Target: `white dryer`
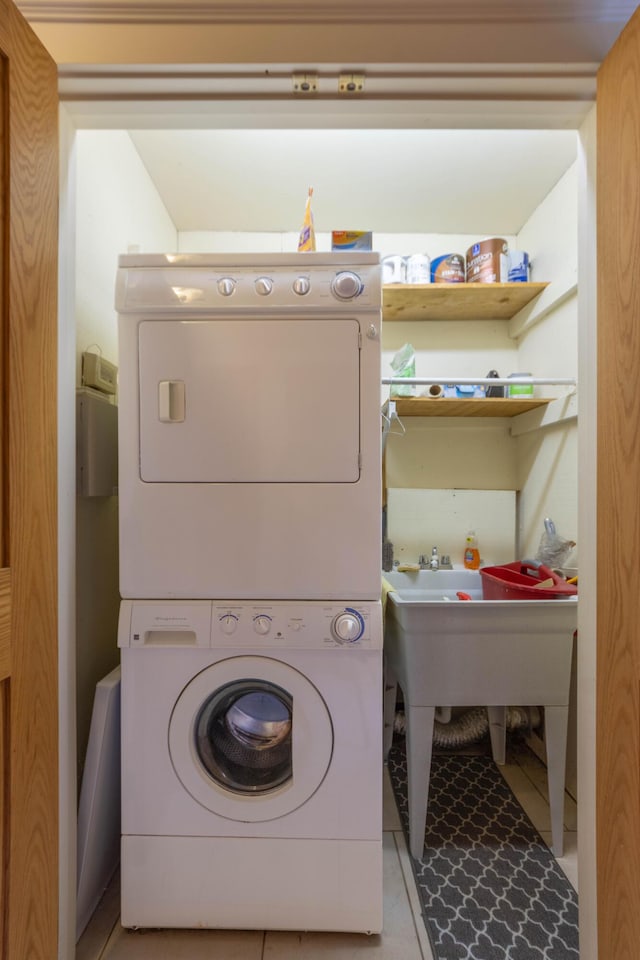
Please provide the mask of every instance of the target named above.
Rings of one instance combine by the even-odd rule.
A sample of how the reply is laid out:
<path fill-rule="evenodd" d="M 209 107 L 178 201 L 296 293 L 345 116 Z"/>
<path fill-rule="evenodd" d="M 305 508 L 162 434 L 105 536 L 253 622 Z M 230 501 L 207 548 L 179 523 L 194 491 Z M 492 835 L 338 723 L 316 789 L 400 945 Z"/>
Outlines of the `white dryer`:
<path fill-rule="evenodd" d="M 277 255 L 145 255 L 120 257 L 115 302 L 119 317 L 119 458 L 120 592 L 124 598 L 241 598 L 374 600 L 379 597 L 381 556 L 380 379 L 381 284 L 378 254 L 285 254 Z"/>
<path fill-rule="evenodd" d="M 210 927 L 378 932 L 382 927 L 381 603 L 226 601 L 188 602 L 122 602 L 119 631 L 122 660 L 122 923 L 126 926 Z"/>

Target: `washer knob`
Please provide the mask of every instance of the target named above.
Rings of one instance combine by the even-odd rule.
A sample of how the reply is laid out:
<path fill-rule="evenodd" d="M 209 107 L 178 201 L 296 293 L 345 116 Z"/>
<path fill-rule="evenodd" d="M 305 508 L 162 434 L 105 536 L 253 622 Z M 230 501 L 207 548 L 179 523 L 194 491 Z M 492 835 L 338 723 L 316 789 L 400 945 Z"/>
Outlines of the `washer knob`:
<path fill-rule="evenodd" d="M 238 621 L 237 617 L 231 614 L 226 614 L 220 618 L 220 624 L 223 634 L 229 635 L 233 633 L 237 627 Z"/>
<path fill-rule="evenodd" d="M 257 293 L 262 296 L 267 296 L 272 292 L 273 288 L 273 283 L 272 279 L 265 277 L 259 277 L 255 282 L 255 288 Z"/>
<path fill-rule="evenodd" d="M 309 291 L 311 286 L 310 279 L 304 276 L 300 276 L 295 279 L 292 286 L 294 293 L 300 296 L 306 295 Z"/>
<path fill-rule="evenodd" d="M 268 616 L 264 615 L 260 615 L 254 618 L 254 626 L 255 632 L 261 635 L 265 635 L 269 633 L 271 625 L 271 620 Z"/>
<path fill-rule="evenodd" d="M 361 278 L 356 274 L 350 271 L 344 271 L 336 274 L 331 284 L 331 290 L 336 297 L 342 300 L 348 300 L 356 297 L 363 291 L 363 284 Z"/>
<path fill-rule="evenodd" d="M 348 609 L 334 616 L 331 627 L 335 638 L 341 642 L 354 642 L 360 639 L 364 632 L 364 622 L 360 614 L 354 610 Z"/>
<path fill-rule="evenodd" d="M 227 297 L 231 295 L 234 292 L 236 284 L 235 280 L 229 277 L 224 277 L 219 280 L 217 284 L 218 290 L 221 295 Z"/>

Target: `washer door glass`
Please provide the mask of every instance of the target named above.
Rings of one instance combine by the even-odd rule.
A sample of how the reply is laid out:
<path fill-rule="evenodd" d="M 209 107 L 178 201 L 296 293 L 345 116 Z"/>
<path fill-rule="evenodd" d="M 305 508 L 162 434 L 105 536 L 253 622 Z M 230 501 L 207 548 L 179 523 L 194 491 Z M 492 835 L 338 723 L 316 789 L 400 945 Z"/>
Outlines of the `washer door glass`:
<path fill-rule="evenodd" d="M 333 726 L 325 700 L 311 679 L 289 664 L 274 658 L 247 655 L 227 658 L 205 668 L 187 684 L 174 704 L 168 734 L 170 759 L 177 776 L 193 799 L 215 814 L 240 822 L 263 822 L 288 815 L 308 801 L 320 787 L 329 769 L 333 752 Z"/>
<path fill-rule="evenodd" d="M 195 744 L 197 755 L 207 774 L 222 787 L 239 794 L 253 794 L 276 789 L 292 777 L 292 724 L 293 702 L 291 694 L 277 685 L 254 679 L 247 679 L 229 683 L 207 698 L 199 712 L 194 728 Z"/>

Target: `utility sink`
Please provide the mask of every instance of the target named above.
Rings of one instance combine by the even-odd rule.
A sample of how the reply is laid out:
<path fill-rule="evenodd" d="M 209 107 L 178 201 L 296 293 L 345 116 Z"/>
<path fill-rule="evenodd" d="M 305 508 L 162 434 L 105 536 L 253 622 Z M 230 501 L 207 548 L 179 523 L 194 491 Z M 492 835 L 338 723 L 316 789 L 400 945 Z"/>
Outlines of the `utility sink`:
<path fill-rule="evenodd" d="M 430 768 L 432 733 L 436 707 L 484 705 L 488 707 L 493 754 L 497 762 L 504 762 L 505 705 L 536 705 L 545 707 L 545 725 L 553 842 L 556 855 L 562 854 L 562 819 L 567 725 L 573 640 L 577 625 L 577 598 L 518 600 L 482 600 L 481 574 L 461 568 L 450 570 L 382 573 L 392 591 L 387 593 L 384 629 L 385 681 L 385 753 L 391 746 L 397 684 L 403 690 L 407 731 L 411 854 L 416 857 L 422 854 Z M 457 598 L 458 590 L 471 596 L 471 601 Z"/>
<path fill-rule="evenodd" d="M 456 569 L 422 570 L 414 572 L 399 572 L 395 570 L 383 573 L 383 577 L 402 600 L 421 601 L 458 601 L 457 592 L 464 592 L 474 600 L 482 600 L 482 590 L 481 577 L 478 571 L 460 568 Z"/>

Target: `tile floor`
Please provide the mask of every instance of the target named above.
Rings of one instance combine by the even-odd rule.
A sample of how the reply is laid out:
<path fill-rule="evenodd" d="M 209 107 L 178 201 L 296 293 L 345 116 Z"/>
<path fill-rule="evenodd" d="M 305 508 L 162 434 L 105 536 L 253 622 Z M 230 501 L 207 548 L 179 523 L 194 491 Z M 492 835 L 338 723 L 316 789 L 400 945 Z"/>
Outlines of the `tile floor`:
<path fill-rule="evenodd" d="M 238 931 L 194 931 L 174 930 L 126 931 L 119 924 L 119 882 L 115 877 L 77 946 L 76 960 L 224 960 L 318 960 L 329 956 L 334 960 L 354 960 L 358 957 L 380 960 L 433 960 L 422 918 L 410 861 L 388 777 L 385 770 L 384 791 L 384 931 L 378 936 L 344 934 Z M 511 745 L 503 773 L 522 806 L 546 842 L 551 843 L 549 809 L 546 797 L 546 770 L 537 757 L 522 744 Z M 565 805 L 565 852 L 559 863 L 573 885 L 577 890 L 576 804 L 567 794 Z"/>

